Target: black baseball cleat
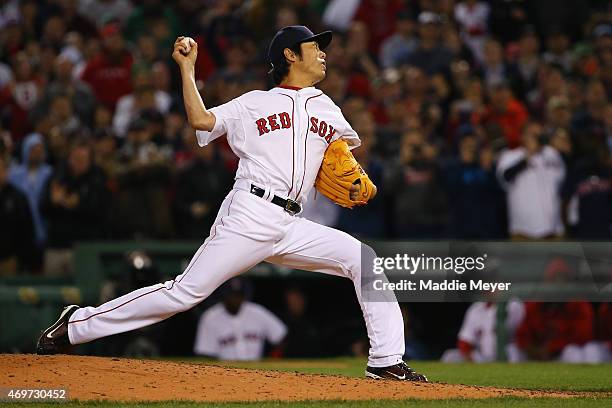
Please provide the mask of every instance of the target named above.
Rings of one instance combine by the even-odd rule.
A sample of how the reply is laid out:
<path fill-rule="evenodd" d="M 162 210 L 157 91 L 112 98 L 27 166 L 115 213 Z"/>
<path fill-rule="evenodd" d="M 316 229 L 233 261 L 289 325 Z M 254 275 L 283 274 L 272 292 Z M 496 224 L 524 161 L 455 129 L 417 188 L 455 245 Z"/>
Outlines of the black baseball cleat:
<path fill-rule="evenodd" d="M 429 382 L 426 376 L 418 373 L 411 368 L 404 362 L 399 363 L 391 366 L 383 367 L 373 367 L 367 366 L 365 373 L 366 377 L 376 379 L 389 379 L 402 381 Z"/>
<path fill-rule="evenodd" d="M 36 349 L 36 353 L 40 355 L 48 355 L 61 353 L 67 350 L 70 345 L 68 334 L 68 323 L 70 316 L 80 307 L 76 305 L 71 305 L 64 308 L 58 320 L 52 325 L 44 331 L 38 340 Z"/>

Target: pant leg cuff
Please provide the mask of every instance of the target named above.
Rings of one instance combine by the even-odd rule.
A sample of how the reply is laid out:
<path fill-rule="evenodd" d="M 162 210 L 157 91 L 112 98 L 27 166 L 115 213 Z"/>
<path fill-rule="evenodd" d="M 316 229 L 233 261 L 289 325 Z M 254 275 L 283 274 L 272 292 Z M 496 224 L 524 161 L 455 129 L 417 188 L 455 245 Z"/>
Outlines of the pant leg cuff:
<path fill-rule="evenodd" d="M 75 329 L 73 324 L 70 323 L 71 320 L 76 320 L 75 315 L 82 309 L 77 309 L 70 317 L 68 320 L 67 329 L 68 340 L 71 345 L 75 345 L 79 344 L 75 339 L 76 334 L 74 332 Z"/>
<path fill-rule="evenodd" d="M 371 357 L 368 358 L 368 366 L 373 367 L 386 367 L 394 365 L 399 363 L 403 361 L 402 356 L 400 355 L 391 355 L 393 356 L 375 357 L 377 358 Z"/>

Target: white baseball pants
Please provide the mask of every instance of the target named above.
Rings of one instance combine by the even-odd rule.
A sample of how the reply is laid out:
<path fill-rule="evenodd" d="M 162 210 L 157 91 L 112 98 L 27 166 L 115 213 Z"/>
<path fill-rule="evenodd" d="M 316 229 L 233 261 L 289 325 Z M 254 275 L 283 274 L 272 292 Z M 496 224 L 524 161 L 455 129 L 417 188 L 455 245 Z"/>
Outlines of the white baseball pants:
<path fill-rule="evenodd" d="M 369 354 L 368 365 L 375 367 L 382 367 L 399 363 L 404 353 L 404 326 L 399 306 L 395 300 L 388 302 L 363 302 L 361 295 L 361 243 L 348 234 L 289 214 L 280 207 L 246 191 L 234 189 L 228 194 L 221 206 L 210 235 L 194 255 L 185 271 L 173 280 L 139 289 L 97 307 L 86 307 L 79 309 L 71 316 L 68 329 L 71 344 L 80 344 L 103 337 L 136 329 L 161 321 L 175 314 L 189 309 L 200 303 L 225 281 L 244 272 L 263 261 L 309 271 L 314 271 L 346 277 L 352 280 L 365 320 L 371 348 Z"/>

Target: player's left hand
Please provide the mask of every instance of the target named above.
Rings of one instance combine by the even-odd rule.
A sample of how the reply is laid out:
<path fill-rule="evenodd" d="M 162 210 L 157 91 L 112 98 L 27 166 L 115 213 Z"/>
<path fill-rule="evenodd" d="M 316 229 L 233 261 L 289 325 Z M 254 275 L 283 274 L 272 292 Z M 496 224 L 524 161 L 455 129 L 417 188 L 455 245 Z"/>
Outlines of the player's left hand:
<path fill-rule="evenodd" d="M 322 163 L 315 181 L 315 186 L 319 192 L 337 204 L 347 208 L 352 208 L 357 205 L 364 205 L 376 195 L 377 191 L 375 186 L 366 173 L 353 156 L 347 142 L 342 139 L 338 139 L 330 144 L 325 152 Z"/>
<path fill-rule="evenodd" d="M 353 201 L 357 201 L 357 200 L 359 196 L 360 188 L 360 184 L 353 184 L 350 189 L 350 199 Z"/>
<path fill-rule="evenodd" d="M 360 183 L 358 184 L 353 184 L 350 189 L 349 192 L 350 199 L 353 201 L 358 201 L 360 192 L 361 190 L 361 185 Z M 375 185 L 373 185 L 373 192 L 371 195 L 370 199 L 374 198 L 375 197 L 377 193 L 377 189 Z"/>

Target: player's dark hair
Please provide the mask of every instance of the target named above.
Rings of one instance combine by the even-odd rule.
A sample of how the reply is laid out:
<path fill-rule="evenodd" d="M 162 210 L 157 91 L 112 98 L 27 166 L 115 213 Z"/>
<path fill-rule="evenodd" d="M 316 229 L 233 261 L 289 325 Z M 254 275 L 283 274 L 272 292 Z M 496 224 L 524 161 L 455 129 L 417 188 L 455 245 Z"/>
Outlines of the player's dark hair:
<path fill-rule="evenodd" d="M 289 63 L 286 58 L 283 58 L 281 62 L 274 64 L 270 74 L 275 85 L 279 85 L 288 74 L 289 72 Z M 301 43 L 289 48 L 291 50 L 297 55 L 301 58 Z"/>

